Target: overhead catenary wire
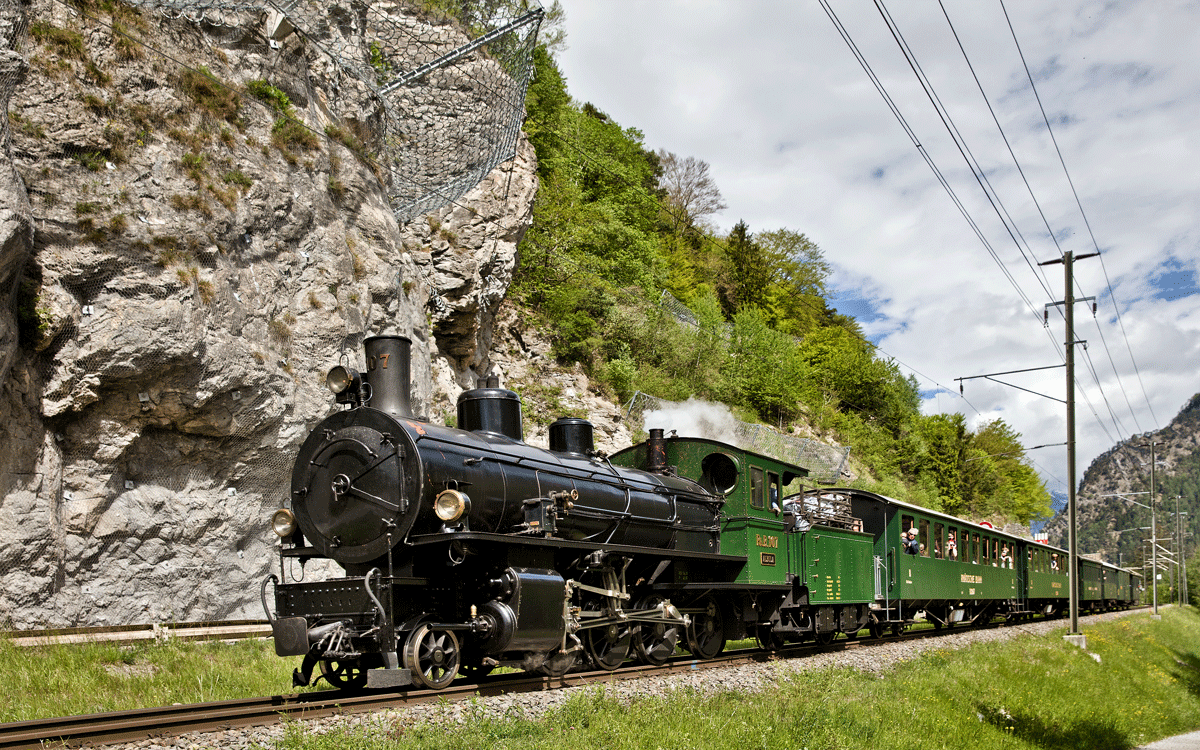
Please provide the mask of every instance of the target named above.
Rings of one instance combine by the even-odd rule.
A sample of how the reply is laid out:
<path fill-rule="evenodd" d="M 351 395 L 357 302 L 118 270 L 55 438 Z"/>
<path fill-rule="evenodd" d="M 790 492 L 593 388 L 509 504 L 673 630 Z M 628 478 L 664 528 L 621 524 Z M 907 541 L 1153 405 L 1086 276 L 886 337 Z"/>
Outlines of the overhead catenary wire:
<path fill-rule="evenodd" d="M 1037 87 L 1019 42 L 1010 16 L 1003 0 L 999 1 L 1016 48 L 1053 145 L 1096 252 L 1100 254 L 1101 266 L 1109 293 L 1109 297 L 1113 300 L 1116 317 L 1148 409 L 1155 424 L 1159 423 L 1148 397 L 1122 318 L 1120 307 L 1116 302 L 1115 292 L 1109 278 L 1104 258 L 1071 177 L 1044 106 L 1037 91 Z"/>
<path fill-rule="evenodd" d="M 1031 305 L 1026 295 L 982 233 L 961 202 L 949 187 L 940 171 L 922 146 L 914 131 L 908 123 L 874 71 L 826 0 L 822 0 L 822 7 L 899 122 L 949 194 L 1001 270 L 1027 305 Z M 938 106 L 939 100 L 928 81 L 921 74 L 919 64 L 880 0 L 876 0 L 876 5 L 888 26 L 889 30 L 934 106 L 960 152 L 979 180 L 978 172 L 974 167 L 964 144 L 960 144 L 955 136 L 956 129 L 948 115 Z M 1080 389 L 1086 402 L 1103 430 L 1109 434 L 1082 386 L 1076 378 L 1076 387 Z M 1065 360 L 1065 354 L 1056 339 L 1047 331 L 1051 343 L 1061 359 Z M 1012 230 L 1008 231 L 1020 251 L 1020 244 L 1013 235 Z M 1000 208 L 993 202 L 994 209 L 1000 214 Z"/>
<path fill-rule="evenodd" d="M 1021 245 L 1023 238 L 1015 224 L 1010 227 L 1006 219 L 1009 215 L 998 195 L 991 187 L 991 183 L 971 152 L 948 110 L 942 103 L 931 82 L 924 73 L 914 53 L 882 0 L 875 0 L 875 4 L 894 39 L 896 41 L 943 124 L 980 186 L 1026 263 L 1033 271 L 1034 267 Z M 1006 144 L 1009 143 L 976 76 L 975 80 Z M 1094 369 L 1093 375 L 1102 399 L 1108 407 L 1109 413 L 1113 413 L 1102 383 Z M 1035 276 L 1050 299 L 1054 298 L 1044 281 L 1044 277 L 1034 270 Z M 1054 232 L 1046 221 L 1047 232 L 1053 240 L 1061 255 L 1061 250 Z M 1009 151 L 1024 180 L 1024 174 L 1010 146 Z M 1051 335 L 1051 341 L 1060 355 L 1065 361 L 1065 353 L 1057 347 L 1057 343 Z M 1030 193 L 1041 214 L 1041 209 L 1030 187 Z M 974 77 L 974 69 L 968 58 L 967 63 Z M 1114 427 L 1120 435 L 1122 431 L 1114 420 Z M 951 28 L 957 42 L 959 39 L 951 22 Z M 966 59 L 966 53 L 959 40 L 960 49 Z M 1093 406 L 1093 414 L 1099 419 L 1098 415 Z M 1083 387 L 1076 381 L 1081 391 Z M 951 21 L 946 14 L 947 23 Z M 1059 310 L 1060 316 L 1064 312 Z M 1107 428 L 1103 429 L 1108 434 Z"/>

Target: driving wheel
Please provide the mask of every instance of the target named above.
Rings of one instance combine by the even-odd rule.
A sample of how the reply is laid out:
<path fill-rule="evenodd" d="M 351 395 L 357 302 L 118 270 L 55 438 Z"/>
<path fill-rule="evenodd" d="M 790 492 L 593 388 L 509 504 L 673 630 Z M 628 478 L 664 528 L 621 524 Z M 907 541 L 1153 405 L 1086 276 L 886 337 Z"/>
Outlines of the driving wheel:
<path fill-rule="evenodd" d="M 671 623 L 643 623 L 636 628 L 633 641 L 637 657 L 646 664 L 657 666 L 664 664 L 674 653 L 679 640 L 680 625 Z M 664 601 L 662 597 L 653 596 L 639 602 L 637 610 L 657 609 Z M 674 607 L 668 607 L 670 613 L 677 617 L 679 613 Z"/>
<path fill-rule="evenodd" d="M 614 622 L 605 626 L 589 629 L 586 633 L 586 643 L 588 652 L 598 668 L 611 671 L 616 669 L 628 658 L 633 639 L 633 626 L 625 622 Z"/>

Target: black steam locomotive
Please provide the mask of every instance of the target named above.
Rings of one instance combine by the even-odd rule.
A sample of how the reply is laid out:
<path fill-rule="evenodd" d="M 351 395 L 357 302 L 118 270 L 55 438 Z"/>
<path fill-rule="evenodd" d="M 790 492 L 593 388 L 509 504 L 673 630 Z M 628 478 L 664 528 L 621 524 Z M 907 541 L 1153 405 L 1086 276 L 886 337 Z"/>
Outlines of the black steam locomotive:
<path fill-rule="evenodd" d="M 591 423 L 566 417 L 551 424 L 549 452 L 523 443 L 519 396 L 490 382 L 459 396 L 457 430 L 414 419 L 409 402 L 409 339 L 392 335 L 366 339 L 366 373 L 339 366 L 328 375 L 328 385 L 345 407 L 316 426 L 299 451 L 292 475 L 290 509 L 279 510 L 272 519 L 285 575 L 311 559 L 328 558 L 344 568 L 346 576 L 335 580 L 281 582 L 273 575 L 263 583 L 263 603 L 272 622 L 277 654 L 305 656 L 292 678 L 297 686 L 309 684 L 316 665 L 334 686 L 447 686 L 459 672 L 479 675 L 502 663 L 557 676 L 572 668 L 584 653 L 595 665 L 612 669 L 633 655 L 651 664 L 665 661 L 685 634 L 693 652 L 714 657 L 726 641 L 712 601 L 687 586 L 690 579 L 729 582 L 728 567 L 745 559 L 719 554 L 721 495 L 702 483 L 672 475 L 665 463 L 648 472 L 615 465 L 594 451 Z M 267 607 L 267 586 L 274 584 L 275 613 Z"/>
<path fill-rule="evenodd" d="M 712 440 L 673 437 L 653 428 L 647 441 L 606 457 L 594 451 L 591 423 L 566 417 L 551 424 L 548 452 L 523 443 L 519 396 L 488 382 L 459 396 L 457 429 L 429 424 L 411 416 L 409 389 L 409 341 L 401 337 L 367 338 L 365 374 L 336 366 L 326 381 L 343 409 L 316 426 L 299 451 L 292 475 L 290 506 L 273 517 L 285 579 L 312 559 L 329 559 L 344 568 L 345 577 L 318 581 L 266 579 L 261 593 L 279 656 L 304 656 L 292 679 L 297 686 L 310 685 L 316 666 L 333 686 L 448 686 L 457 675 L 480 676 L 499 664 L 559 677 L 580 663 L 613 670 L 629 658 L 661 665 L 682 645 L 701 660 L 718 656 L 728 639 L 755 637 L 765 649 L 811 638 L 826 644 L 840 634 L 899 632 L 920 618 L 936 627 L 1061 614 L 1073 584 L 1088 611 L 1130 606 L 1141 591 L 1137 573 L 1084 559 L 1074 582 L 1066 576 L 1065 551 L 862 490 L 843 488 L 804 489 L 804 468 Z M 267 605 L 267 587 L 274 585 L 274 615 Z"/>

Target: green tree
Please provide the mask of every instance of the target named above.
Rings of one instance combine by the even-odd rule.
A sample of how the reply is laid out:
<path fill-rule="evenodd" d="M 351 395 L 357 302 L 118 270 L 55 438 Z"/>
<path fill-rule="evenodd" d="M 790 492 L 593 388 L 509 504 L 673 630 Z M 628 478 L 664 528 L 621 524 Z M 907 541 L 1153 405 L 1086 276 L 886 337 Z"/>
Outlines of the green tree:
<path fill-rule="evenodd" d="M 952 512 L 962 507 L 962 488 L 961 469 L 967 442 L 967 431 L 964 418 L 959 414 L 938 414 L 922 417 L 916 420 L 923 445 L 923 465 L 920 472 L 923 478 L 929 481 L 936 490 L 943 508 Z"/>
<path fill-rule="evenodd" d="M 783 332 L 799 336 L 826 323 L 827 310 L 825 304 L 826 282 L 832 270 L 819 247 L 804 234 L 784 228 L 756 233 L 753 239 L 761 249 L 767 264 L 771 268 L 770 282 L 765 292 L 764 306 L 770 313 L 773 325 Z"/>
<path fill-rule="evenodd" d="M 732 387 L 739 403 L 753 409 L 764 419 L 775 424 L 783 424 L 796 416 L 803 383 L 807 380 L 807 367 L 792 339 L 770 327 L 761 311 L 751 306 L 741 310 L 734 316 L 729 355 L 725 375 Z"/>
<path fill-rule="evenodd" d="M 727 313 L 732 314 L 750 306 L 759 306 L 763 301 L 774 270 L 762 248 L 755 242 L 744 221 L 739 221 L 733 228 L 725 242 L 725 249 L 729 264 L 728 275 L 723 286 L 722 302 L 726 307 Z"/>

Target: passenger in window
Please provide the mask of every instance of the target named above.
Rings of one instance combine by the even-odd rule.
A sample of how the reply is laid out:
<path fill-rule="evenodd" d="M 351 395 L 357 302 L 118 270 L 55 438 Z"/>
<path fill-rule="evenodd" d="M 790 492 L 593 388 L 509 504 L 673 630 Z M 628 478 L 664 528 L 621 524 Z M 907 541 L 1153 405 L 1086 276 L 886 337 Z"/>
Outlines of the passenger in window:
<path fill-rule="evenodd" d="M 1058 554 L 1052 554 L 1050 569 L 1053 571 L 1057 571 L 1061 568 L 1059 568 Z"/>
<path fill-rule="evenodd" d="M 942 555 L 941 548 L 939 542 L 935 539 L 934 544 L 934 557 L 938 559 L 942 559 Z"/>
<path fill-rule="evenodd" d="M 958 558 L 956 541 L 954 533 L 951 533 L 947 542 L 947 557 L 948 559 L 957 561 Z"/>
<path fill-rule="evenodd" d="M 1001 567 L 1013 568 L 1013 559 L 1010 554 L 1008 546 L 1004 545 L 1002 549 L 1001 562 Z"/>
<path fill-rule="evenodd" d="M 917 531 L 915 528 L 911 528 L 907 533 L 904 543 L 904 553 L 912 555 L 918 555 L 920 551 L 920 546 L 917 537 Z"/>

